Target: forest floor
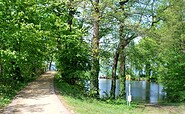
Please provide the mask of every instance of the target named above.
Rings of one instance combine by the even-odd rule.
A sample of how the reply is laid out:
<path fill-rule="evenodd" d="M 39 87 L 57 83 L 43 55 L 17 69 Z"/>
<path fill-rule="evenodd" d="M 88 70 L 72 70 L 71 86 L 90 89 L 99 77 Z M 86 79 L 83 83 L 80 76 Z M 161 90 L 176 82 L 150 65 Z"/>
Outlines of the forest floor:
<path fill-rule="evenodd" d="M 67 109 L 65 107 L 60 101 L 56 94 L 55 95 L 53 83 L 54 76 L 56 72 L 52 71 L 48 71 L 39 77 L 39 78 L 32 82 L 26 87 L 17 94 L 12 102 L 8 105 L 3 113 L 6 114 L 71 114 L 71 112 Z"/>

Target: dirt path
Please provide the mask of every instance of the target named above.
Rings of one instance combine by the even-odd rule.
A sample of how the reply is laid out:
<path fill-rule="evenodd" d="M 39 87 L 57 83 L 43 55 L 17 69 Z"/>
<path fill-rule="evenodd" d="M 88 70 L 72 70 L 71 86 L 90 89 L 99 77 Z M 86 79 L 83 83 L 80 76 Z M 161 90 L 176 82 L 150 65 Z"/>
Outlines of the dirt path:
<path fill-rule="evenodd" d="M 60 101 L 56 95 L 54 91 L 53 82 L 53 80 L 55 72 L 53 71 L 49 71 L 39 77 L 38 79 L 31 83 L 25 88 L 21 91 L 19 93 L 9 106 L 8 106 L 6 111 L 5 114 L 71 114 L 70 111 L 68 111 Z"/>

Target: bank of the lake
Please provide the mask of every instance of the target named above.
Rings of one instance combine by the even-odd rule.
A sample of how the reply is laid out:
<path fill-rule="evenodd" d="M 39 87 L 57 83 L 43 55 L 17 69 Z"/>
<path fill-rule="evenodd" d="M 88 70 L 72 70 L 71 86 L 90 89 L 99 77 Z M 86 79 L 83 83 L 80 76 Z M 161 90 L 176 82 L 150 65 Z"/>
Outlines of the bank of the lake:
<path fill-rule="evenodd" d="M 172 114 L 170 113 L 177 114 L 185 114 L 185 106 L 183 103 L 173 104 L 159 104 L 161 105 L 140 104 L 134 103 L 132 102 L 130 107 L 129 108 L 126 104 L 126 101 L 122 99 L 114 100 L 99 100 L 88 97 L 83 95 L 82 88 L 80 89 L 79 87 L 72 85 L 70 85 L 62 81 L 56 80 L 55 81 L 55 86 L 57 89 L 57 93 L 59 93 L 59 96 L 69 109 L 73 110 L 74 113 L 81 114 L 114 114 L 112 113 L 119 114 L 149 114 L 147 113 L 154 114 Z"/>

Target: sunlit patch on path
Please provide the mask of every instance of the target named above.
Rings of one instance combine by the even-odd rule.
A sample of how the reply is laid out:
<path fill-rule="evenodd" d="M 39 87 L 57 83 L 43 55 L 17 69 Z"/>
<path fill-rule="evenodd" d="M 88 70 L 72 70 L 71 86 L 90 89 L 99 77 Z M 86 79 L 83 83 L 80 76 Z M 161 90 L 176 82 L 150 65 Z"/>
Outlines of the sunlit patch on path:
<path fill-rule="evenodd" d="M 12 102 L 7 108 L 5 114 L 70 114 L 70 113 L 64 106 L 60 101 L 56 95 L 54 91 L 53 83 L 53 79 L 56 72 L 52 71 L 49 71 L 39 77 L 38 79 L 31 83 L 25 88 L 21 91 L 19 93 Z"/>

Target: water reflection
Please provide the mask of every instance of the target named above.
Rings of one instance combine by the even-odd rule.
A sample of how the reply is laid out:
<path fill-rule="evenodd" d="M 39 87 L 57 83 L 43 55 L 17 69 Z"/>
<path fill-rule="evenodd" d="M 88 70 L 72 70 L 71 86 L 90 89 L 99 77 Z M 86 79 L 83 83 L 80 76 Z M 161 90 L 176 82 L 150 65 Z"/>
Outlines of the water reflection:
<path fill-rule="evenodd" d="M 140 81 L 131 81 L 131 89 L 132 101 L 144 102 L 151 103 L 155 104 L 164 99 L 165 93 L 162 91 L 163 87 L 163 86 L 158 84 L 154 82 Z M 99 79 L 100 98 L 106 97 L 110 96 L 111 87 L 111 83 L 112 83 L 111 79 Z M 120 93 L 120 82 L 118 79 L 116 82 L 116 89 L 115 94 L 117 97 Z M 128 94 L 128 87 L 129 83 L 130 82 L 126 81 L 126 97 Z"/>
<path fill-rule="evenodd" d="M 135 100 L 140 100 L 145 101 L 146 99 L 146 81 L 132 81 L 131 84 L 131 91 L 132 99 Z M 126 96 L 128 96 L 128 86 L 129 82 L 127 80 L 126 82 Z"/>
<path fill-rule="evenodd" d="M 110 97 L 110 95 L 112 80 L 110 79 L 99 79 L 99 86 L 100 94 L 100 98 L 109 97 Z M 116 80 L 116 85 L 115 96 L 117 97 L 119 95 L 120 87 L 120 80 Z"/>
<path fill-rule="evenodd" d="M 107 97 L 111 96 L 110 95 L 111 85 L 111 80 L 109 79 L 99 79 L 99 86 L 100 94 L 100 98 Z"/>
<path fill-rule="evenodd" d="M 163 90 L 163 86 L 154 82 L 140 81 L 131 81 L 131 93 L 133 101 L 146 102 L 154 104 L 158 103 L 158 102 L 163 100 L 165 95 L 165 93 L 161 90 Z M 128 95 L 128 81 L 126 81 L 126 92 Z"/>

